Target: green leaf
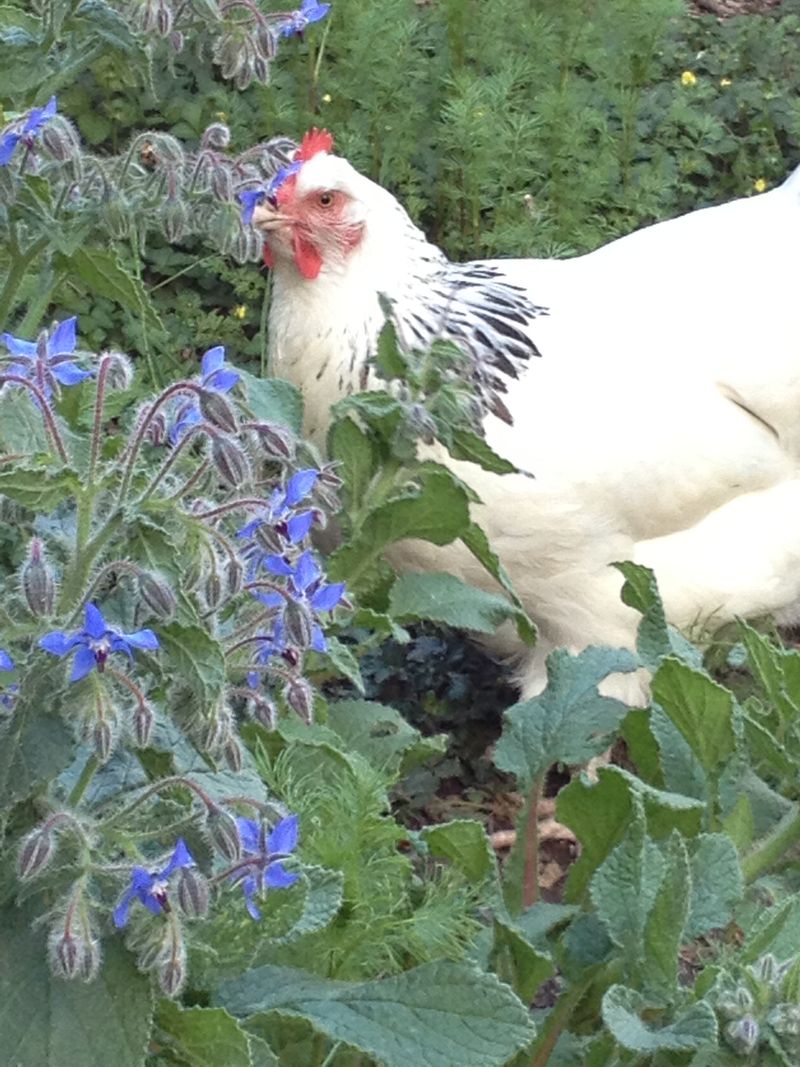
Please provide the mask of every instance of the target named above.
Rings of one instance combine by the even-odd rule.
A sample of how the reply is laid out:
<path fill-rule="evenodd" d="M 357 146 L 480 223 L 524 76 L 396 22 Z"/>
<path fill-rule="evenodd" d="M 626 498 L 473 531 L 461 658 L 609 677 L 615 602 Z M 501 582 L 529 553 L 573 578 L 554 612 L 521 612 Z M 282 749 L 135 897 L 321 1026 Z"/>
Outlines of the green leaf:
<path fill-rule="evenodd" d="M 735 750 L 735 737 L 733 723 L 733 698 L 732 693 L 703 673 L 672 657 L 664 659 L 653 680 L 652 689 L 653 697 L 680 732 L 705 771 L 712 777 L 716 776 Z"/>
<path fill-rule="evenodd" d="M 688 915 L 691 882 L 689 860 L 685 844 L 677 832 L 673 832 L 668 841 L 664 855 L 665 867 L 663 879 L 644 930 L 644 964 L 642 975 L 644 986 L 669 1001 L 674 997 L 678 983 L 679 951 Z"/>
<path fill-rule="evenodd" d="M 390 595 L 390 611 L 397 620 L 404 624 L 423 620 L 430 620 L 454 627 L 485 633 L 494 633 L 501 624 L 519 614 L 518 609 L 502 596 L 470 586 L 451 574 L 435 573 L 407 573 L 399 577 L 392 587 Z"/>
<path fill-rule="evenodd" d="M 51 453 L 52 447 L 45 426 L 42 414 L 34 402 L 28 390 L 22 386 L 3 389 L 0 395 L 0 438 L 5 453 L 19 453 L 30 455 L 37 453 Z"/>
<path fill-rule="evenodd" d="M 377 469 L 379 456 L 375 442 L 369 433 L 357 425 L 351 417 L 344 417 L 332 423 L 328 438 L 328 452 L 332 460 L 338 461 L 337 473 L 343 479 L 351 506 L 359 508 L 362 504 L 371 481 Z"/>
<path fill-rule="evenodd" d="M 519 637 L 526 644 L 532 647 L 536 642 L 536 627 L 525 612 L 522 603 L 515 590 L 512 582 L 498 555 L 494 552 L 483 529 L 476 522 L 471 522 L 469 526 L 461 535 L 461 541 L 494 579 L 499 583 L 519 610 L 515 620 Z"/>
<path fill-rule="evenodd" d="M 0 919 L 0 1041 L 5 1062 L 19 1067 L 142 1067 L 151 1031 L 152 1004 L 149 978 L 139 973 L 118 938 L 110 939 L 104 946 L 101 970 L 91 984 L 52 977 L 47 963 L 45 930 L 31 928 L 32 916 L 22 909 L 7 909 Z"/>
<path fill-rule="evenodd" d="M 723 819 L 722 824 L 724 831 L 732 840 L 738 851 L 742 852 L 749 848 L 755 838 L 755 823 L 752 806 L 750 799 L 746 794 L 740 794 L 733 807 Z"/>
<path fill-rule="evenodd" d="M 705 805 L 695 799 L 655 789 L 618 767 L 606 767 L 598 769 L 598 782 L 592 783 L 583 777 L 577 777 L 560 792 L 557 803 L 557 818 L 572 829 L 581 842 L 581 854 L 570 870 L 565 895 L 567 901 L 577 901 L 581 899 L 592 874 L 621 839 L 632 817 L 635 803 L 642 802 L 647 819 L 649 835 L 656 839 L 662 837 L 676 829 L 686 837 L 698 833 Z"/>
<path fill-rule="evenodd" d="M 344 700 L 331 703 L 328 707 L 328 725 L 344 743 L 342 750 L 360 753 L 373 767 L 398 774 L 444 751 L 446 739 L 438 736 L 424 737 L 395 709 L 377 702 L 362 700 Z"/>
<path fill-rule="evenodd" d="M 364 684 L 358 660 L 349 646 L 332 636 L 326 636 L 326 642 L 327 648 L 325 653 L 338 674 L 347 679 L 359 693 L 364 694 Z"/>
<path fill-rule="evenodd" d="M 554 973 L 555 968 L 549 954 L 534 947 L 517 924 L 508 916 L 495 915 L 494 936 L 493 968 L 506 975 L 510 967 L 513 974 L 512 986 L 522 1001 L 528 1003 L 532 1000 L 540 986 Z"/>
<path fill-rule="evenodd" d="M 176 677 L 189 684 L 203 706 L 198 711 L 209 707 L 221 696 L 225 682 L 225 660 L 221 645 L 204 629 L 199 626 L 187 626 L 173 622 L 159 628 L 159 637 L 162 651 L 161 664 L 168 678 Z"/>
<path fill-rule="evenodd" d="M 30 467 L 13 464 L 0 465 L 0 495 L 39 513 L 49 514 L 65 499 L 74 499 L 76 492 L 80 487 L 79 479 L 75 473 L 67 469 L 56 472 L 40 467 Z"/>
<path fill-rule="evenodd" d="M 597 684 L 611 673 L 636 669 L 637 661 L 629 651 L 590 647 L 574 656 L 562 648 L 547 656 L 548 685 L 542 694 L 512 707 L 505 713 L 503 734 L 495 749 L 495 763 L 502 770 L 514 774 L 525 791 L 555 762 L 582 763 L 606 749 L 609 737 L 629 709 L 619 701 L 599 694 Z"/>
<path fill-rule="evenodd" d="M 764 636 L 744 622 L 740 622 L 740 629 L 750 665 L 770 701 L 778 711 L 781 719 L 785 724 L 796 722 L 800 714 L 800 706 L 792 693 L 792 684 L 795 680 L 795 672 L 800 659 L 798 653 L 777 647 Z"/>
<path fill-rule="evenodd" d="M 490 447 L 485 439 L 472 431 L 464 428 L 451 428 L 444 442 L 450 455 L 455 459 L 475 463 L 485 470 L 499 475 L 518 473 L 517 469 L 513 463 L 501 457 Z"/>
<path fill-rule="evenodd" d="M 325 980 L 291 968 L 264 966 L 224 984 L 213 999 L 239 1017 L 275 1010 L 308 1019 L 314 1027 L 332 1040 L 345 1042 L 380 1061 L 384 1067 L 403 1067 L 424 1063 L 426 1067 L 499 1067 L 535 1036 L 527 1011 L 509 988 L 492 976 L 460 964 L 440 961 L 420 966 L 395 977 L 358 983 Z"/>
<path fill-rule="evenodd" d="M 383 375 L 388 379 L 405 378 L 408 372 L 408 364 L 398 345 L 395 327 L 391 320 L 387 317 L 379 335 L 376 357 L 376 363 Z M 388 316 L 390 309 L 385 306 L 384 313 Z"/>
<path fill-rule="evenodd" d="M 292 383 L 276 378 L 260 378 L 240 368 L 236 368 L 246 388 L 248 405 L 257 421 L 273 423 L 287 427 L 295 434 L 299 434 L 302 428 L 303 412 L 302 394 Z"/>
<path fill-rule="evenodd" d="M 422 469 L 418 476 L 419 485 L 402 497 L 392 500 L 369 513 L 358 530 L 354 532 L 350 543 L 339 549 L 328 561 L 329 575 L 335 579 L 357 584 L 358 575 L 393 542 L 409 538 L 426 540 L 438 545 L 447 544 L 459 536 L 469 523 L 468 500 L 466 491 L 448 471 L 435 465 L 429 465 Z"/>
<path fill-rule="evenodd" d="M 598 915 L 613 942 L 621 949 L 626 965 L 631 968 L 643 962 L 645 931 L 649 917 L 664 879 L 666 862 L 659 848 L 647 835 L 643 805 L 638 801 L 634 806 L 632 821 L 625 837 L 613 850 L 594 874 L 590 888 L 591 897 Z"/>
<path fill-rule="evenodd" d="M 727 834 L 703 834 L 690 843 L 692 886 L 690 913 L 686 933 L 689 939 L 703 935 L 714 929 L 726 926 L 731 920 L 734 906 L 742 899 L 744 890 L 743 876 L 735 846 Z"/>
<path fill-rule="evenodd" d="M 11 722 L 4 734 L 0 748 L 0 809 L 8 808 L 17 801 L 33 794 L 38 786 L 56 777 L 72 761 L 75 744 L 73 733 L 61 717 L 53 711 L 54 695 L 60 687 L 61 678 L 56 682 L 56 673 L 64 670 L 60 664 L 52 667 L 48 664 L 38 671 L 27 669 Z"/>
<path fill-rule="evenodd" d="M 672 654 L 697 667 L 702 665 L 702 654 L 673 627 L 667 623 L 655 576 L 650 568 L 630 562 L 622 562 L 613 564 L 626 578 L 621 591 L 621 598 L 623 602 L 641 613 L 643 617 L 637 630 L 637 651 L 642 661 L 651 672 L 655 672 L 664 656 Z"/>
<path fill-rule="evenodd" d="M 19 27 L 23 29 L 34 38 L 38 37 L 42 31 L 42 22 L 40 18 L 31 12 L 26 12 L 17 6 L 3 5 L 0 8 L 0 27 L 5 28 Z"/>
<path fill-rule="evenodd" d="M 475 820 L 462 819 L 424 828 L 420 832 L 432 855 L 447 860 L 464 874 L 468 880 L 474 884 L 479 884 L 496 874 L 496 860 L 483 825 Z"/>
<path fill-rule="evenodd" d="M 185 1009 L 173 1001 L 162 999 L 157 1006 L 155 1021 L 157 1043 L 166 1047 L 174 1055 L 191 1067 L 252 1067 L 248 1035 L 228 1012 L 221 1008 L 194 1007 Z"/>
<path fill-rule="evenodd" d="M 162 332 L 164 327 L 142 283 L 121 264 L 115 250 L 91 249 L 78 247 L 68 255 L 56 253 L 57 270 L 72 277 L 78 276 L 86 285 L 90 294 L 107 298 L 141 318 L 150 330 Z"/>
<path fill-rule="evenodd" d="M 662 1051 L 694 1051 L 710 1045 L 714 1047 L 717 1041 L 717 1027 L 715 1015 L 710 1005 L 703 1001 L 695 1004 L 677 1016 L 672 1023 L 660 1028 L 651 1027 L 640 1017 L 647 1004 L 643 996 L 636 991 L 621 985 L 614 985 L 608 989 L 603 998 L 602 1013 L 605 1024 L 622 1047 L 634 1052 L 647 1053 Z"/>

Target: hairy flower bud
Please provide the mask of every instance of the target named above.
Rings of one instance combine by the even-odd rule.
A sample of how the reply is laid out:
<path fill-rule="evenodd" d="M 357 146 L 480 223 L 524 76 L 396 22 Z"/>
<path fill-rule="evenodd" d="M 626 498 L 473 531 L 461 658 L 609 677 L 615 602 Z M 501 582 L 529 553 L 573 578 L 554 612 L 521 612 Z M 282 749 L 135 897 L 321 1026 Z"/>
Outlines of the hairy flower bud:
<path fill-rule="evenodd" d="M 227 433 L 236 433 L 238 429 L 234 408 L 224 395 L 216 390 L 202 389 L 198 397 L 199 409 L 204 419 L 212 425 Z"/>
<path fill-rule="evenodd" d="M 267 24 L 261 22 L 256 28 L 253 37 L 254 43 L 257 50 L 268 63 L 274 59 L 277 52 L 277 41 L 274 33 Z"/>
<path fill-rule="evenodd" d="M 71 123 L 62 116 L 56 114 L 42 130 L 41 135 L 43 144 L 47 150 L 57 161 L 62 162 L 77 158 L 80 154 L 80 146 Z"/>
<path fill-rule="evenodd" d="M 170 36 L 170 44 L 173 50 L 177 54 L 183 50 L 185 43 L 185 39 L 184 34 L 180 31 L 174 31 Z"/>
<path fill-rule="evenodd" d="M 122 390 L 129 388 L 133 382 L 134 372 L 132 361 L 124 354 L 115 351 L 103 353 L 103 358 L 110 360 L 106 380 L 109 389 Z"/>
<path fill-rule="evenodd" d="M 289 597 L 286 601 L 283 618 L 287 637 L 290 644 L 294 645 L 301 649 L 309 648 L 312 640 L 314 621 L 310 611 L 306 604 L 295 600 Z"/>
<path fill-rule="evenodd" d="M 70 979 L 78 975 L 82 953 L 80 939 L 65 931 L 51 941 L 50 957 L 52 970 L 57 976 Z"/>
<path fill-rule="evenodd" d="M 152 737 L 155 721 L 155 717 L 151 707 L 146 703 L 139 703 L 134 713 L 133 720 L 133 732 L 135 743 L 139 748 L 147 748 Z"/>
<path fill-rule="evenodd" d="M 284 552 L 285 548 L 284 540 L 276 529 L 270 523 L 264 522 L 257 527 L 254 533 L 254 538 L 257 544 L 268 553 L 281 554 Z"/>
<path fill-rule="evenodd" d="M 155 616 L 163 620 L 168 620 L 173 617 L 177 608 L 177 603 L 175 595 L 171 587 L 166 581 L 151 573 L 141 570 L 138 575 L 138 591 L 142 600 Z"/>
<path fill-rule="evenodd" d="M 97 760 L 102 764 L 108 761 L 113 749 L 113 733 L 110 725 L 106 719 L 100 719 L 95 724 L 92 731 L 92 742 Z"/>
<path fill-rule="evenodd" d="M 182 911 L 189 919 L 204 918 L 208 913 L 210 893 L 207 879 L 194 867 L 186 867 L 181 869 L 177 885 L 177 898 Z"/>
<path fill-rule="evenodd" d="M 760 1032 L 758 1022 L 750 1015 L 746 1015 L 740 1019 L 729 1023 L 725 1029 L 725 1036 L 736 1053 L 743 1056 L 750 1055 L 759 1044 Z"/>
<path fill-rule="evenodd" d="M 233 862 L 239 859 L 241 855 L 241 841 L 235 818 L 223 809 L 217 807 L 210 812 L 208 818 L 208 827 L 213 844 L 225 859 Z"/>
<path fill-rule="evenodd" d="M 93 938 L 86 940 L 81 939 L 78 968 L 80 978 L 87 983 L 91 981 L 96 977 L 100 964 L 100 949 L 98 941 Z"/>
<path fill-rule="evenodd" d="M 283 691 L 285 700 L 291 709 L 295 711 L 302 721 L 307 724 L 312 724 L 314 717 L 313 713 L 314 697 L 314 692 L 307 680 L 301 677 L 295 677 L 288 682 Z"/>
<path fill-rule="evenodd" d="M 263 450 L 269 458 L 287 461 L 292 460 L 295 454 L 296 444 L 296 437 L 285 427 L 270 423 L 260 423 L 254 427 Z"/>
<path fill-rule="evenodd" d="M 224 482 L 234 489 L 251 480 L 251 471 L 249 462 L 246 455 L 241 447 L 229 437 L 218 436 L 213 439 L 211 450 L 211 458 L 217 472 Z"/>
<path fill-rule="evenodd" d="M 248 710 L 252 717 L 269 731 L 275 730 L 277 722 L 277 710 L 273 702 L 257 693 L 253 692 L 248 703 Z"/>
<path fill-rule="evenodd" d="M 230 770 L 236 773 L 240 773 L 243 768 L 243 759 L 241 746 L 235 738 L 231 735 L 223 747 L 223 755 Z"/>
<path fill-rule="evenodd" d="M 244 576 L 244 569 L 243 565 L 239 559 L 235 557 L 230 557 L 225 568 L 225 576 L 228 594 L 232 596 L 238 594 L 241 590 L 243 586 Z"/>
<path fill-rule="evenodd" d="M 184 203 L 176 197 L 171 197 L 162 205 L 161 218 L 166 239 L 171 243 L 177 243 L 186 235 L 189 229 L 189 218 L 187 209 Z"/>
<path fill-rule="evenodd" d="M 230 128 L 223 123 L 212 123 L 205 130 L 201 138 L 201 144 L 202 148 L 209 148 L 215 150 L 225 150 L 230 146 L 231 136 Z"/>
<path fill-rule="evenodd" d="M 186 978 L 185 962 L 180 955 L 170 958 L 158 968 L 158 983 L 165 996 L 174 998 L 181 992 Z"/>
<path fill-rule="evenodd" d="M 783 1036 L 792 1037 L 800 1037 L 800 1004 L 783 1003 L 776 1006 L 769 1014 L 767 1022 L 776 1033 Z"/>
<path fill-rule="evenodd" d="M 55 598 L 56 587 L 54 574 L 45 557 L 42 541 L 38 538 L 33 538 L 30 543 L 28 557 L 21 570 L 21 585 L 24 597 L 30 611 L 37 618 L 46 618 L 52 614 Z"/>
<path fill-rule="evenodd" d="M 264 58 L 260 53 L 252 57 L 252 68 L 254 76 L 261 84 L 265 85 L 269 84 L 270 78 L 270 64 L 268 60 Z"/>
<path fill-rule="evenodd" d="M 158 7 L 156 15 L 156 25 L 157 31 L 161 37 L 167 37 L 171 32 L 173 21 L 173 13 L 170 7 L 162 1 Z"/>
<path fill-rule="evenodd" d="M 55 837 L 51 830 L 44 827 L 38 827 L 32 831 L 23 839 L 18 856 L 17 871 L 20 880 L 27 880 L 36 877 L 44 871 L 51 861 L 55 853 Z"/>
<path fill-rule="evenodd" d="M 223 595 L 223 588 L 222 581 L 217 571 L 213 570 L 207 575 L 203 588 L 203 594 L 207 607 L 211 610 L 216 609 L 222 601 Z"/>
<path fill-rule="evenodd" d="M 215 198 L 224 202 L 230 202 L 233 198 L 233 186 L 230 171 L 226 166 L 219 162 L 215 162 L 210 171 L 211 177 L 211 191 Z"/>
<path fill-rule="evenodd" d="M 166 413 L 162 410 L 160 410 L 149 420 L 145 434 L 149 443 L 156 447 L 160 447 L 164 445 L 168 438 L 168 427 Z"/>

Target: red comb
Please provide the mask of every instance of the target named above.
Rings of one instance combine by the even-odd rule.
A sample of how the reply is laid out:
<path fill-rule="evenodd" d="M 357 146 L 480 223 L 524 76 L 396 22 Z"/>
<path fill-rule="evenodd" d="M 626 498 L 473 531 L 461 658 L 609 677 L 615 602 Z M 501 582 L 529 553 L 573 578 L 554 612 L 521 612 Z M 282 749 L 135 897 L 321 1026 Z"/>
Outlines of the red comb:
<path fill-rule="evenodd" d="M 295 161 L 306 162 L 320 152 L 330 152 L 333 148 L 333 136 L 326 130 L 313 128 L 304 135 L 299 148 L 294 157 Z"/>

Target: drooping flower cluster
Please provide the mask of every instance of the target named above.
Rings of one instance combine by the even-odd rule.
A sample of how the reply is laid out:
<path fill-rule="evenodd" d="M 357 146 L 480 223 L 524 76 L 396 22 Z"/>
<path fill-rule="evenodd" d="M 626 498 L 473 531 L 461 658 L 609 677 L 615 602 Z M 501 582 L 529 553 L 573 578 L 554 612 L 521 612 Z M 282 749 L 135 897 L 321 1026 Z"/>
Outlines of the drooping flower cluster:
<path fill-rule="evenodd" d="M 225 350 L 223 346 L 215 346 L 205 352 L 201 360 L 201 372 L 198 381 L 203 389 L 213 393 L 227 393 L 240 381 L 239 373 L 227 367 L 225 361 Z M 171 407 L 167 421 L 166 437 L 173 446 L 180 440 L 190 427 L 196 425 L 202 421 L 201 407 L 197 397 L 183 398 L 177 398 Z"/>

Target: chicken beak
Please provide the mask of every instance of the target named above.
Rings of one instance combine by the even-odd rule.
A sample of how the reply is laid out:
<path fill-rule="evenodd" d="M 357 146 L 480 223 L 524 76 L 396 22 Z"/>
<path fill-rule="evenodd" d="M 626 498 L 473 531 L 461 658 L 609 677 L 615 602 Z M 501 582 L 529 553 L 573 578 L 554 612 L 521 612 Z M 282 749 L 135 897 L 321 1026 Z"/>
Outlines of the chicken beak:
<path fill-rule="evenodd" d="M 286 225 L 291 221 L 289 217 L 280 213 L 276 206 L 271 203 L 267 200 L 265 200 L 255 206 L 253 214 L 253 223 L 257 229 L 266 232 L 278 229 Z"/>

